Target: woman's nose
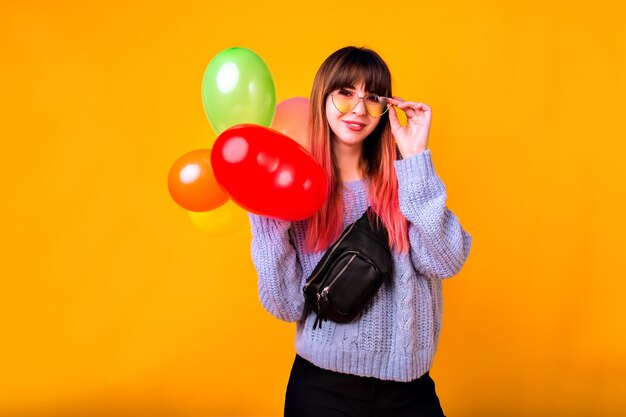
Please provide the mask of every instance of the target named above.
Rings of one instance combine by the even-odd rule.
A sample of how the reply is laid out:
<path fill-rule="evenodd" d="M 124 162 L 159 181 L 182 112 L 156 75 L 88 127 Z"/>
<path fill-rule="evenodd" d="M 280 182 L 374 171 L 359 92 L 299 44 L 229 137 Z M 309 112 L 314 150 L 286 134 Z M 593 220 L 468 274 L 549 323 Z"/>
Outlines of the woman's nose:
<path fill-rule="evenodd" d="M 352 111 L 354 114 L 361 115 L 366 113 L 366 111 L 364 99 L 360 98 L 358 98 L 355 106 Z"/>

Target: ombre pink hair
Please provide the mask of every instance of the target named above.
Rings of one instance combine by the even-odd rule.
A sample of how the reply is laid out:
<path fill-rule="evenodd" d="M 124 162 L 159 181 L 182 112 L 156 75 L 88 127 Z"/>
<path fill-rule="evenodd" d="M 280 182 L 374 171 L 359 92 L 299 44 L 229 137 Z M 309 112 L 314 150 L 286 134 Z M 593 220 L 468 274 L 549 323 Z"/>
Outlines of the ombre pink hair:
<path fill-rule="evenodd" d="M 337 50 L 324 61 L 316 74 L 311 94 L 307 146 L 314 157 L 322 166 L 329 178 L 329 196 L 325 203 L 310 219 L 305 246 L 308 251 L 323 251 L 339 236 L 343 229 L 343 203 L 342 184 L 332 146 L 332 132 L 329 126 L 325 112 L 325 105 L 328 94 L 337 89 L 353 86 L 362 80 L 366 91 L 382 96 L 391 97 L 391 74 L 386 64 L 376 52 L 368 49 L 350 46 Z M 407 229 L 407 221 L 399 210 L 398 186 L 394 163 L 397 157 L 397 150 L 391 131 L 387 112 L 383 116 L 375 129 L 363 142 L 363 155 L 362 168 L 368 182 L 370 204 L 373 210 L 380 218 L 388 231 L 390 246 L 400 252 L 407 252 L 409 248 Z"/>

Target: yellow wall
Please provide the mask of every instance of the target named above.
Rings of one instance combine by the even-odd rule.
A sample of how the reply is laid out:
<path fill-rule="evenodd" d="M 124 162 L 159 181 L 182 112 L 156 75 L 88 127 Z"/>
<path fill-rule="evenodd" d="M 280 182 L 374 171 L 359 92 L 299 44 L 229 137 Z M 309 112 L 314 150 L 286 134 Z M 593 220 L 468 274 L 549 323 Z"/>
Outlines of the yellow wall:
<path fill-rule="evenodd" d="M 212 57 L 226 47 L 243 46 L 258 52 L 272 70 L 279 100 L 307 94 L 320 61 L 337 48 L 351 43 L 375 48 L 387 60 L 395 76 L 395 94 L 433 106 L 434 114 L 430 145 L 436 167 L 448 188 L 449 205 L 475 239 L 470 259 L 459 276 L 445 282 L 444 328 L 433 374 L 448 416 L 625 416 L 626 349 L 623 256 L 625 230 L 623 197 L 625 180 L 626 10 L 621 1 L 514 1 L 356 2 L 318 1 L 281 3 L 224 1 L 128 2 L 46 2 L 6 0 L 0 4 L 0 135 L 1 139 L 0 380 L 0 416 L 279 416 L 293 354 L 294 325 L 280 322 L 261 309 L 256 292 L 256 275 L 249 256 L 250 227 L 220 239 L 197 230 L 167 193 L 166 178 L 173 161 L 190 150 L 206 147 L 215 136 L 203 112 L 200 94 L 201 75 Z"/>

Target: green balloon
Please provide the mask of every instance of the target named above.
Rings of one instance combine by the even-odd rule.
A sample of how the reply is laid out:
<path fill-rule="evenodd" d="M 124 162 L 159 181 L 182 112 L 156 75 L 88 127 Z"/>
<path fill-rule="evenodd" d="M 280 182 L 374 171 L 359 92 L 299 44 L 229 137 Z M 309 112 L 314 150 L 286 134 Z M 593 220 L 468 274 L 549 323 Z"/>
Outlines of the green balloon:
<path fill-rule="evenodd" d="M 255 53 L 247 48 L 233 47 L 222 51 L 215 56 L 208 65 L 205 71 L 202 82 L 202 97 L 205 114 L 217 135 L 231 126 L 243 123 L 252 123 L 268 127 L 272 125 L 276 104 L 276 93 L 273 78 L 269 69 L 263 60 Z"/>

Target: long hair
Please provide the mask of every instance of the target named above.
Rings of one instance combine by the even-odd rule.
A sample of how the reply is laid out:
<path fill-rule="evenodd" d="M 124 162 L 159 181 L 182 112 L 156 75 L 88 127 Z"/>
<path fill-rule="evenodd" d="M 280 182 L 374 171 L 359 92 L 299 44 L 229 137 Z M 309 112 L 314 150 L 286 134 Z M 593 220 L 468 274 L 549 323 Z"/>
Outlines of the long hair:
<path fill-rule="evenodd" d="M 332 147 L 332 132 L 328 124 L 325 107 L 327 97 L 334 89 L 349 87 L 362 80 L 366 91 L 382 96 L 391 97 L 391 74 L 386 64 L 378 54 L 370 49 L 349 46 L 338 50 L 329 56 L 322 64 L 315 77 L 311 94 L 307 145 L 315 159 L 319 162 L 329 178 L 329 191 L 328 198 L 321 208 L 310 219 L 305 246 L 308 251 L 320 251 L 328 247 L 341 233 L 343 225 L 343 204 L 342 183 Z M 373 210 L 379 217 L 388 231 L 390 246 L 401 252 L 407 252 L 409 247 L 407 228 L 407 221 L 399 210 L 398 186 L 394 163 L 397 156 L 396 146 L 390 128 L 388 112 L 385 112 L 374 131 L 363 141 L 363 153 L 362 168 L 369 186 L 369 200 Z"/>

